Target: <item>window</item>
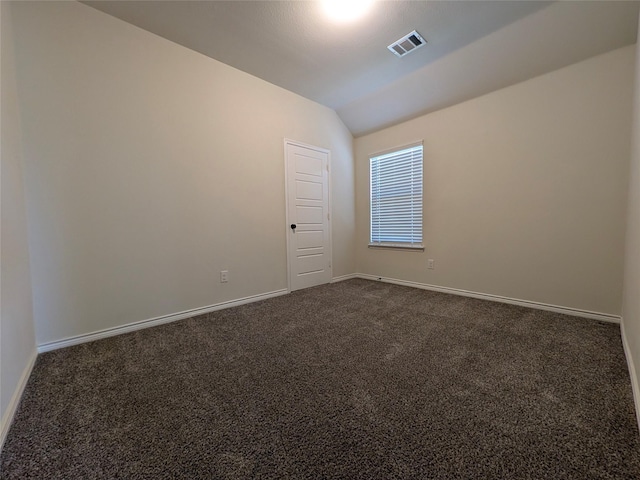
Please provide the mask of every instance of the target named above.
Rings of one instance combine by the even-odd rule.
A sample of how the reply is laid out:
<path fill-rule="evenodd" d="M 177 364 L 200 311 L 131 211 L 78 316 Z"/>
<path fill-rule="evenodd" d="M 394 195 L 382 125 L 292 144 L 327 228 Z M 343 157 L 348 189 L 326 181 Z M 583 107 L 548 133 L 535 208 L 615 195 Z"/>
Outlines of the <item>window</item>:
<path fill-rule="evenodd" d="M 370 247 L 390 247 L 423 249 L 422 240 L 422 220 L 423 160 L 423 144 L 414 145 L 399 150 L 370 157 L 371 224 Z"/>

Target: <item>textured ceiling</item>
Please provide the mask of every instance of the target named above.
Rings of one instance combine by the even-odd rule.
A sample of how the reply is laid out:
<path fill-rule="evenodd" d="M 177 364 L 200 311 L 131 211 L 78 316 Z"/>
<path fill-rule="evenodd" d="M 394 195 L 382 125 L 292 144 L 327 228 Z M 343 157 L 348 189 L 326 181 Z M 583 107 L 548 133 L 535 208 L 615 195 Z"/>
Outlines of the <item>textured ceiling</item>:
<path fill-rule="evenodd" d="M 357 136 L 506 86 L 616 48 L 635 43 L 639 2 L 596 2 L 460 1 L 378 1 L 361 21 L 350 24 L 335 24 L 326 18 L 317 2 L 288 1 L 87 1 L 86 4 L 196 51 L 335 109 L 353 134 Z M 429 42 L 426 46 L 403 58 L 397 58 L 386 49 L 387 45 L 415 29 Z"/>

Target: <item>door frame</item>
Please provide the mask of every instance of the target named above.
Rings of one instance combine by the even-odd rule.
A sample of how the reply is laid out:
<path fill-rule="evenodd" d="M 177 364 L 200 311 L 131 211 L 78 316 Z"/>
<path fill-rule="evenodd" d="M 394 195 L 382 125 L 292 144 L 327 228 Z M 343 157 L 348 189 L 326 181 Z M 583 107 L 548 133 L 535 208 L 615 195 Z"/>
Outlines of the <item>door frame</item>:
<path fill-rule="evenodd" d="M 285 221 L 286 243 L 287 275 L 287 292 L 291 294 L 291 272 L 292 260 L 290 254 L 290 247 L 291 242 L 290 238 L 289 203 L 289 181 L 288 174 L 289 170 L 288 145 L 296 146 L 327 154 L 327 182 L 328 198 L 327 196 L 329 220 L 328 218 L 329 254 L 329 262 L 330 284 L 333 278 L 333 260 L 332 229 L 333 215 L 332 211 L 331 176 L 332 171 L 331 162 L 331 150 L 290 139 L 285 137 L 283 142 L 284 146 L 285 200 Z"/>

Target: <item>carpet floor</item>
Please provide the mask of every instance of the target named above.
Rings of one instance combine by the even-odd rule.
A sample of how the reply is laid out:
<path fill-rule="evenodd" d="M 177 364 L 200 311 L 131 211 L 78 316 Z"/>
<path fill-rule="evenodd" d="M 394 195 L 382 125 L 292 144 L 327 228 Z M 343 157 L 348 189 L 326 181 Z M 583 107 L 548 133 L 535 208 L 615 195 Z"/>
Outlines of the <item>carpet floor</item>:
<path fill-rule="evenodd" d="M 364 280 L 349 280 L 40 355 L 1 453 L 1 479 L 497 479 L 640 479 L 640 443 L 628 373 L 617 325 L 513 306 Z"/>

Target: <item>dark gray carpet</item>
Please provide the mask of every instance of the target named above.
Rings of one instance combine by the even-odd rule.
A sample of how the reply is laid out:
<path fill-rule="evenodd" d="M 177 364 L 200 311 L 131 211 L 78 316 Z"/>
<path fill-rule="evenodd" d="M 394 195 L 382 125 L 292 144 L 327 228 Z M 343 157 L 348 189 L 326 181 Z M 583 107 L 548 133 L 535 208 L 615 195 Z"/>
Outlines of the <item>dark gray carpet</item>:
<path fill-rule="evenodd" d="M 640 443 L 618 326 L 563 315 L 363 280 L 351 280 L 133 333 L 40 355 L 1 455 L 1 479 L 249 479 L 636 479 L 640 478 Z"/>

